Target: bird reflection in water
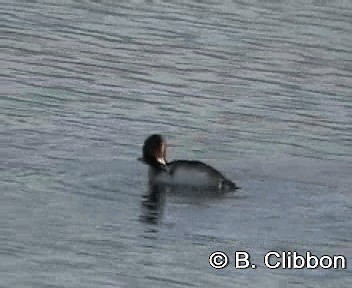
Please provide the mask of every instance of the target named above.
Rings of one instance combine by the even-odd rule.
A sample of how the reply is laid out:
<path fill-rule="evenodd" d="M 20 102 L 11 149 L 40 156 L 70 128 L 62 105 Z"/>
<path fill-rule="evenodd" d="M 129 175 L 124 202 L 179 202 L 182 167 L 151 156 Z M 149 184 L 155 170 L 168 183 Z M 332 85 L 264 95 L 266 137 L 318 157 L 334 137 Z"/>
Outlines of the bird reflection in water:
<path fill-rule="evenodd" d="M 142 210 L 141 221 L 150 224 L 159 224 L 163 213 L 165 201 L 165 195 L 167 187 L 160 185 L 149 185 L 147 193 L 143 195 L 142 206 Z"/>

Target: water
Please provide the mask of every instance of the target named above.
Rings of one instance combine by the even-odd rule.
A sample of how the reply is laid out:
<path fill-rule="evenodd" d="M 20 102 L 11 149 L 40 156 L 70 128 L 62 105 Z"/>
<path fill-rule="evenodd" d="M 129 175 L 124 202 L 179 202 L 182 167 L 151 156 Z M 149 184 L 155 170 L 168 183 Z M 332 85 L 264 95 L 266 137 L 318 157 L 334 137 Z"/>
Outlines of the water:
<path fill-rule="evenodd" d="M 273 1 L 95 1 L 3 1 L 0 10 L 1 63 L 0 136 L 0 287 L 295 287 L 351 287 L 352 235 L 351 228 L 352 112 L 352 3 L 348 1 L 279 0 Z M 169 143 L 169 159 L 199 159 L 213 165 L 243 188 L 239 192 L 219 197 L 168 193 L 148 196 L 146 167 L 137 161 L 144 138 L 155 132 L 165 134 Z M 343 255 L 349 260 L 347 270 L 271 270 L 264 267 L 263 256 L 270 250 L 310 251 L 314 254 Z M 258 266 L 256 270 L 235 270 L 233 261 L 236 250 L 248 251 Z M 214 270 L 208 263 L 209 254 L 220 249 L 230 255 L 230 265 L 223 270 Z"/>

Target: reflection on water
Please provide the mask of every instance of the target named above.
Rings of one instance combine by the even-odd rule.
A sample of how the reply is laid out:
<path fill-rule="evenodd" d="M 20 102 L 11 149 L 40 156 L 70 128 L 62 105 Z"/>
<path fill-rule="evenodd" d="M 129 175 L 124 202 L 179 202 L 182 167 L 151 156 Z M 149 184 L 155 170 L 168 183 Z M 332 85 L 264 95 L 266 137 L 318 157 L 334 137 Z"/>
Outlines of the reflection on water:
<path fill-rule="evenodd" d="M 141 219 L 145 222 L 151 224 L 159 224 L 163 213 L 163 208 L 165 204 L 165 199 L 166 187 L 163 187 L 159 185 L 149 185 L 149 189 L 146 195 L 143 195 L 142 208 L 142 214 Z"/>
<path fill-rule="evenodd" d="M 173 203 L 171 202 L 196 205 L 202 205 L 223 199 L 229 199 L 230 197 L 243 198 L 243 195 L 237 195 L 241 192 L 228 191 L 224 192 L 212 189 L 189 187 L 173 187 L 161 185 L 148 185 L 148 192 L 142 196 L 142 210 L 141 221 L 150 224 L 158 224 L 162 223 L 162 219 L 166 202 Z"/>
<path fill-rule="evenodd" d="M 214 272 L 206 259 L 214 250 L 248 250 L 258 264 L 266 252 L 272 249 L 310 251 L 315 254 L 344 254 L 348 260 L 352 256 L 351 235 L 352 108 L 352 36 L 352 1 L 283 0 L 273 1 L 248 0 L 238 1 L 76 1 L 3 1 L 0 7 L 1 40 L 0 63 L 0 186 L 0 275 L 3 287 L 63 287 L 188 287 L 259 287 L 321 287 L 322 281 L 329 287 L 351 287 L 351 270 L 290 271 L 258 269 L 254 271 L 227 269 Z M 170 159 L 194 159 L 216 166 L 243 188 L 235 194 L 213 197 L 188 191 L 176 193 L 151 189 L 146 193 L 146 167 L 135 160 L 140 154 L 143 138 L 154 133 L 164 133 L 174 145 L 170 147 Z"/>

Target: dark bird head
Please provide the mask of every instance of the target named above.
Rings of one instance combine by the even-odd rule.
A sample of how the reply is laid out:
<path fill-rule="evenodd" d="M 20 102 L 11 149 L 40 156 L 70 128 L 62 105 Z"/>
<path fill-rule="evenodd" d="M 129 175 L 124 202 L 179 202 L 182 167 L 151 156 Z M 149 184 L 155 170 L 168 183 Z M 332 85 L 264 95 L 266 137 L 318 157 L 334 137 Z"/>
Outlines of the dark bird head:
<path fill-rule="evenodd" d="M 166 143 L 162 136 L 158 134 L 153 134 L 146 139 L 143 146 L 143 156 L 141 160 L 145 163 L 151 166 L 156 167 L 164 166 L 167 164 L 166 159 Z"/>

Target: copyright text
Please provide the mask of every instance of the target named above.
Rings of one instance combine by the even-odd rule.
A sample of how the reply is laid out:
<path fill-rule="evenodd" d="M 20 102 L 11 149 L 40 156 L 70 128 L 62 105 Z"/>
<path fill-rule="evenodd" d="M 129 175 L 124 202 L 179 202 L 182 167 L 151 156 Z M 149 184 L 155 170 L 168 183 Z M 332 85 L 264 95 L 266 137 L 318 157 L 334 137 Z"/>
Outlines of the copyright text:
<path fill-rule="evenodd" d="M 341 255 L 324 255 L 318 256 L 309 251 L 305 253 L 300 254 L 295 251 L 284 251 L 280 252 L 274 251 L 269 251 L 264 255 L 263 260 L 264 267 L 270 269 L 316 269 L 320 268 L 325 269 L 347 269 L 347 260 L 345 256 Z M 251 262 L 251 258 L 249 253 L 245 251 L 236 251 L 234 257 L 234 269 L 256 269 L 258 265 Z M 222 269 L 229 265 L 230 261 L 229 256 L 225 253 L 221 251 L 217 251 L 210 254 L 209 259 L 209 264 L 216 269 Z"/>

